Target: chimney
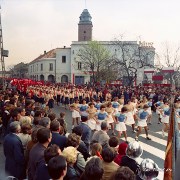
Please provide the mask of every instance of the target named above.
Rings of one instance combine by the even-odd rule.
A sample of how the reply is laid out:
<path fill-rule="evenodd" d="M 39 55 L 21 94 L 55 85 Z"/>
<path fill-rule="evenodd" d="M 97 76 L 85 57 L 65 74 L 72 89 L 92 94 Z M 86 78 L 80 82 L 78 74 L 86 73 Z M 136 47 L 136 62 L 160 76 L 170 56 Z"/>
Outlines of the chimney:
<path fill-rule="evenodd" d="M 44 54 L 46 54 L 46 51 L 44 51 Z"/>
<path fill-rule="evenodd" d="M 66 47 L 67 46 L 64 46 L 64 50 Z"/>

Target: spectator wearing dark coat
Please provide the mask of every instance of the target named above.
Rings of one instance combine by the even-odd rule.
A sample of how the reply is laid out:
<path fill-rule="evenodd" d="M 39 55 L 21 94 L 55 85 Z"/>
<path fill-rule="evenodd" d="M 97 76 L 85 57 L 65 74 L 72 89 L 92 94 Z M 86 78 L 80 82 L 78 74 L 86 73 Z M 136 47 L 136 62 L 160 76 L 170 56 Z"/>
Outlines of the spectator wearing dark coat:
<path fill-rule="evenodd" d="M 54 157 L 58 156 L 62 153 L 61 152 L 60 148 L 56 145 L 55 144 L 49 147 L 44 151 L 44 155 L 45 163 L 38 167 L 36 173 L 36 180 L 47 180 L 51 179 L 51 178 L 48 171 L 48 167 L 47 165 L 50 159 Z"/>
<path fill-rule="evenodd" d="M 44 154 L 45 149 L 47 148 L 49 143 L 50 143 L 52 137 L 51 133 L 49 129 L 42 127 L 44 128 L 39 129 L 37 133 L 37 137 L 38 143 L 34 145 L 30 151 L 29 157 L 28 170 L 28 180 L 35 180 L 36 178 L 36 171 L 38 167 L 45 163 Z"/>
<path fill-rule="evenodd" d="M 65 147 L 67 142 L 67 138 L 66 137 L 59 134 L 60 130 L 60 124 L 57 120 L 53 120 L 55 121 L 52 121 L 50 125 L 50 129 L 52 133 L 52 139 L 50 143 L 50 145 L 54 144 L 58 145 L 62 152 Z"/>
<path fill-rule="evenodd" d="M 90 156 L 89 152 L 85 143 L 81 140 L 79 145 L 77 149 L 80 153 L 81 152 L 84 157 L 85 160 L 88 160 L 86 159 L 90 157 Z M 72 133 L 74 133 L 79 136 L 81 137 L 82 135 L 82 129 L 79 125 L 79 127 L 77 126 L 73 128 Z"/>
<path fill-rule="evenodd" d="M 141 146 L 137 141 L 133 141 L 129 143 L 127 148 L 126 151 L 126 155 L 122 157 L 121 161 L 120 166 L 124 166 L 128 167 L 137 175 L 138 175 L 139 169 L 138 158 L 140 158 L 140 155 L 141 157 L 143 151 Z"/>
<path fill-rule="evenodd" d="M 82 121 L 78 127 L 82 128 L 82 135 L 81 140 L 86 144 L 88 151 L 90 147 L 91 135 L 92 131 L 91 133 L 91 128 L 89 127 L 87 123 L 88 117 L 86 116 L 81 116 L 81 121 Z"/>
<path fill-rule="evenodd" d="M 4 150 L 4 154 L 6 158 L 5 163 L 5 170 L 8 175 L 13 176 L 20 180 L 25 178 L 25 161 L 23 147 L 22 143 L 18 135 L 21 130 L 20 123 L 16 121 L 14 121 L 9 125 L 10 133 L 7 135 L 6 136 L 4 140 L 4 146 L 3 144 Z"/>

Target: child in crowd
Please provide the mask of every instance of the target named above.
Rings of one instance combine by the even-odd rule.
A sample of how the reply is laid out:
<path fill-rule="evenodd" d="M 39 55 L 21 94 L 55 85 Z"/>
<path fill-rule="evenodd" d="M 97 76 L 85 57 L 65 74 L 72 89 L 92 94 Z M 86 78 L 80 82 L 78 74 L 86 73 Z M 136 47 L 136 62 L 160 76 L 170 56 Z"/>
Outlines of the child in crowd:
<path fill-rule="evenodd" d="M 57 119 L 62 127 L 63 127 L 64 133 L 65 135 L 67 132 L 67 124 L 65 120 L 65 113 L 63 112 L 60 113 L 60 118 Z"/>

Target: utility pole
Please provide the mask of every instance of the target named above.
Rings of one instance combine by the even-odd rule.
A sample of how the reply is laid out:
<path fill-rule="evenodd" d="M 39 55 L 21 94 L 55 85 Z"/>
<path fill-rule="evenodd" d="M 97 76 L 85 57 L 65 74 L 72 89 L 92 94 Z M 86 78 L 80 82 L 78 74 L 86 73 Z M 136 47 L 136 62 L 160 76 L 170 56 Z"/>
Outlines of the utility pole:
<path fill-rule="evenodd" d="M 2 29 L 1 16 L 1 12 L 0 13 L 0 55 L 2 70 L 2 82 L 3 90 L 5 90 L 6 81 L 5 78 L 5 66 L 4 57 L 8 57 L 9 52 L 6 50 L 4 50 L 3 45 L 3 40 Z M 1 10 L 1 8 L 0 6 L 0 12 Z"/>

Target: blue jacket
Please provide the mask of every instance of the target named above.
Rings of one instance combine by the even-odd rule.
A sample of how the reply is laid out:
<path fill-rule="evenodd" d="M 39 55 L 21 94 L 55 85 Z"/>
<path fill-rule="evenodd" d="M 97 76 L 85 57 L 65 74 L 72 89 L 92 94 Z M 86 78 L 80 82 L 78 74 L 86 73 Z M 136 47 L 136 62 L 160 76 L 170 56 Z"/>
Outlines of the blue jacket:
<path fill-rule="evenodd" d="M 50 180 L 51 178 L 49 174 L 47 165 L 45 164 L 43 164 L 37 168 L 36 173 L 36 180 Z"/>
<path fill-rule="evenodd" d="M 84 143 L 87 145 L 90 144 L 91 138 L 91 130 L 89 126 L 85 123 L 80 123 L 80 125 L 77 125 L 81 127 L 83 131 L 82 134 L 81 140 L 85 142 Z"/>
<path fill-rule="evenodd" d="M 50 143 L 50 145 L 55 144 L 58 146 L 59 146 L 59 147 L 61 150 L 62 152 L 66 146 L 67 140 L 67 138 L 66 137 L 59 134 L 60 133 L 52 132 L 52 139 Z"/>
<path fill-rule="evenodd" d="M 4 147 L 4 154 L 6 158 L 5 163 L 5 170 L 7 173 L 7 174 L 15 177 L 19 179 L 24 179 L 25 177 L 25 161 L 23 147 L 22 143 L 20 139 L 16 134 L 11 133 L 5 136 L 3 147 Z"/>

